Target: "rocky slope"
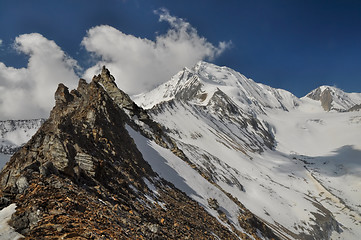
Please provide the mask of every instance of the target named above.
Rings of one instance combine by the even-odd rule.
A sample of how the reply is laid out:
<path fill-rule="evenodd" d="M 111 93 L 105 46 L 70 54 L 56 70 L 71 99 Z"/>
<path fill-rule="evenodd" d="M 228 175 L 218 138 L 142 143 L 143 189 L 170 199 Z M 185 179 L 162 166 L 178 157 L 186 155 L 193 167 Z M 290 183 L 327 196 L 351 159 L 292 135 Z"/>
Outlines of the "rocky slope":
<path fill-rule="evenodd" d="M 49 190 L 52 197 L 58 191 L 63 191 L 62 196 L 75 196 L 70 198 L 56 196 L 62 201 L 76 203 L 64 212 L 44 210 L 49 208 L 61 211 L 66 208 L 55 204 L 40 208 L 39 213 L 47 219 L 65 217 L 48 233 L 71 237 L 71 227 L 92 229 L 78 237 L 100 232 L 93 221 L 86 227 L 80 217 L 91 213 L 81 208 L 76 221 L 71 211 L 80 203 L 91 202 L 91 211 L 110 219 L 119 229 L 127 229 L 127 235 L 117 234 L 122 238 L 134 238 L 137 234 L 145 238 L 209 238 L 198 230 L 206 223 L 187 211 L 182 203 L 176 203 L 178 199 L 194 205 L 191 209 L 210 221 L 214 221 L 214 225 L 205 227 L 211 236 L 228 236 L 246 238 L 276 238 L 269 229 L 282 239 L 358 239 L 361 233 L 360 178 L 361 145 L 359 139 L 361 127 L 361 94 L 344 92 L 334 87 L 322 86 L 301 99 L 284 90 L 276 89 L 255 82 L 231 69 L 199 61 L 192 69 L 184 68 L 169 81 L 150 92 L 131 98 L 117 87 L 114 79 L 105 68 L 89 85 L 81 79 L 78 89 L 68 93 L 65 87 L 61 85 L 56 95 L 57 103 L 49 120 L 34 138 L 39 139 L 41 132 L 48 137 L 42 142 L 38 140 L 28 144 L 22 155 L 15 158 L 3 172 L 11 173 L 6 181 L 15 182 L 15 187 L 3 189 L 3 206 L 16 202 L 24 217 L 14 225 L 26 226 L 22 232 L 27 232 L 39 220 L 29 208 L 33 203 L 28 201 L 27 209 L 21 204 L 20 195 L 27 199 L 28 190 L 18 194 L 19 189 L 28 189 L 37 173 L 42 180 L 35 179 L 35 187 L 46 185 L 39 196 L 30 196 L 40 202 Z M 124 181 L 114 177 L 112 190 L 94 174 L 95 166 L 109 158 L 111 163 L 106 165 L 118 176 L 133 170 Z M 118 214 L 130 219 L 135 209 L 142 222 L 130 220 L 125 224 Z M 129 204 L 114 213 L 114 205 L 120 204 L 122 198 Z M 130 160 L 121 158 L 122 166 L 117 160 L 128 152 L 136 153 Z M 179 222 L 174 219 L 173 226 L 167 219 L 183 218 L 181 233 L 178 228 Z M 140 214 L 139 201 L 150 213 L 146 216 Z M 62 231 L 65 220 L 77 223 Z M 61 136 L 61 146 L 49 136 Z M 113 190 L 121 182 L 122 196 Z M 82 201 L 76 198 L 73 191 L 82 193 Z M 33 154 L 37 160 L 21 161 Z M 192 226 L 186 224 L 190 218 L 197 219 Z M 155 221 L 148 219 L 153 214 L 158 214 Z M 44 221 L 49 227 L 57 221 Z M 213 229 L 215 224 L 221 225 L 218 231 Z M 103 208 L 103 213 L 97 212 L 96 208 Z M 76 149 L 68 150 L 68 143 Z M 116 235 L 108 235 L 102 238 L 112 238 Z M 115 157 L 111 153 L 123 152 Z M 166 204 L 182 209 L 178 211 Z M 14 208 L 12 204 L 3 211 Z M 29 178 L 24 172 L 32 172 Z M 139 107 L 132 99 L 146 109 Z"/>
<path fill-rule="evenodd" d="M 229 194 L 222 190 L 215 183 L 200 176 L 195 166 L 189 166 L 191 162 L 159 125 L 151 120 L 146 112 L 133 103 L 128 96 L 117 88 L 114 81 L 108 70 L 104 68 L 101 74 L 94 77 L 90 84 L 81 79 L 77 89 L 70 92 L 64 85 L 60 84 L 55 94 L 56 104 L 49 117 L 29 142 L 13 155 L 0 174 L 0 203 L 3 208 L 15 202 L 17 208 L 11 218 L 10 225 L 27 239 L 240 239 L 254 239 L 277 238 L 270 229 Z M 156 173 L 153 168 L 162 165 L 161 159 L 177 161 L 178 166 L 183 163 L 192 169 L 188 171 L 190 178 L 197 179 L 208 189 L 206 195 L 184 194 L 193 187 L 188 181 L 171 183 L 161 178 L 163 172 L 159 169 Z M 139 140 L 145 141 L 145 147 L 153 146 L 152 151 L 157 151 L 151 167 L 148 157 L 140 145 Z M 178 190 L 175 186 L 183 187 L 183 191 Z M 234 211 L 230 212 L 230 206 Z"/>

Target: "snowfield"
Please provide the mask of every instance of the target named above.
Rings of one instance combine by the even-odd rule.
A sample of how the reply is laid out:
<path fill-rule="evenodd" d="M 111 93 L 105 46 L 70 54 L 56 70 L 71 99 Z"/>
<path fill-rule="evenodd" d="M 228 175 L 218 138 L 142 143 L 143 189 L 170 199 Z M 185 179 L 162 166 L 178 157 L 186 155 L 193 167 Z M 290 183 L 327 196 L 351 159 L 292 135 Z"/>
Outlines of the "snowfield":
<path fill-rule="evenodd" d="M 216 210 L 209 206 L 208 199 L 213 198 L 217 200 L 222 210 L 237 229 L 243 232 L 237 220 L 240 209 L 224 192 L 229 193 L 236 198 L 248 209 L 264 221 L 283 239 L 336 239 L 359 240 L 361 234 L 361 111 L 347 111 L 356 104 L 361 104 L 361 93 L 346 93 L 334 87 L 323 86 L 311 92 L 316 98 L 326 90 L 331 98 L 331 111 L 326 111 L 319 100 L 314 100 L 308 97 L 298 98 L 285 90 L 272 88 L 256 82 L 229 68 L 216 66 L 205 62 L 199 62 L 191 69 L 185 68 L 168 81 L 150 92 L 131 97 L 137 104 L 147 109 L 152 119 L 162 125 L 165 131 L 196 167 L 200 171 L 225 191 L 222 191 L 210 183 L 195 170 L 169 150 L 158 145 L 127 126 L 128 131 L 145 159 L 159 176 L 170 182 L 200 204 L 223 224 Z M 1 137 L 0 148 L 9 149 L 25 143 L 37 129 L 37 121 L 24 128 L 13 123 L 0 123 Z M 0 169 L 7 162 L 11 155 L 0 154 Z M 6 219 L 14 207 L 0 211 L 0 219 Z M 17 235 L 4 235 L 4 220 L 0 227 L 0 237 Z"/>
<path fill-rule="evenodd" d="M 360 139 L 361 127 L 361 112 L 335 112 L 337 111 L 326 112 L 319 106 L 319 102 L 303 97 L 301 107 L 290 112 L 277 112 L 269 113 L 267 117 L 267 121 L 273 124 L 276 131 L 275 136 L 278 144 L 276 150 L 285 155 L 288 155 L 294 159 L 304 162 L 305 172 L 308 176 L 306 189 L 312 193 L 312 197 L 320 203 L 333 214 L 335 220 L 341 224 L 342 232 L 332 231 L 331 239 L 358 239 L 361 234 L 361 143 Z"/>
<path fill-rule="evenodd" d="M 216 199 L 220 206 L 222 206 L 222 210 L 234 226 L 240 231 L 244 232 L 239 225 L 237 218 L 240 212 L 240 208 L 221 191 L 211 184 L 185 162 L 172 153 L 169 149 L 164 148 L 158 145 L 154 142 L 144 137 L 139 133 L 135 131 L 127 125 L 126 128 L 131 136 L 134 140 L 144 159 L 150 164 L 152 168 L 159 176 L 172 183 L 179 189 L 184 192 L 190 197 L 206 209 L 210 214 L 218 219 L 221 224 L 225 224 L 219 217 L 218 212 L 210 207 L 207 200 L 211 198 Z"/>
<path fill-rule="evenodd" d="M 31 120 L 12 120 L 0 121 L 0 153 L 9 154 L 13 154 L 17 148 L 26 143 L 36 132 L 41 125 L 45 120 L 43 119 L 35 119 Z"/>
<path fill-rule="evenodd" d="M 9 226 L 8 222 L 11 218 L 11 215 L 15 212 L 16 206 L 15 204 L 12 204 L 7 207 L 0 210 L 0 239 L 3 240 L 16 240 L 22 238 L 23 236 L 15 231 L 12 227 Z"/>
<path fill-rule="evenodd" d="M 320 102 L 306 97 L 299 99 L 287 91 L 276 89 L 257 83 L 230 69 L 203 62 L 199 62 L 194 68 L 181 71 L 168 82 L 148 93 L 142 95 L 134 96 L 134 100 L 140 105 L 149 109 L 152 117 L 166 128 L 168 133 L 191 161 L 220 186 L 235 197 L 254 213 L 265 221 L 285 238 L 296 239 L 358 239 L 361 234 L 361 111 L 346 112 L 354 103 L 360 103 L 361 95 L 356 93 L 349 94 L 337 89 L 330 87 L 334 100 L 331 105 L 345 112 L 331 111 L 325 112 Z M 271 134 L 275 140 L 272 148 L 267 147 L 267 137 L 264 130 Z M 180 170 L 179 175 L 183 177 L 184 172 Z"/>

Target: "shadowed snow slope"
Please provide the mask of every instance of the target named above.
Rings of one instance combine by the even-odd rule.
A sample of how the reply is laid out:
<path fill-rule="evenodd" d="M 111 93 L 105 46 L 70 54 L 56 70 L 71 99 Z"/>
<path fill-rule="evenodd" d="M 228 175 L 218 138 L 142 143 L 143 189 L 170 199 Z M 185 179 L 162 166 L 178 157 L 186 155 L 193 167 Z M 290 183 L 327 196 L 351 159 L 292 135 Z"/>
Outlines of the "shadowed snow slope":
<path fill-rule="evenodd" d="M 216 234 L 229 234 L 234 237 L 262 239 L 275 237 L 269 228 L 281 239 L 358 239 L 361 234 L 361 144 L 360 140 L 361 126 L 361 94 L 344 92 L 334 87 L 323 86 L 313 91 L 305 97 L 299 98 L 284 90 L 272 88 L 254 81 L 231 69 L 199 61 L 192 69 L 185 68 L 168 81 L 150 92 L 132 97 L 138 105 L 133 102 L 129 96 L 117 88 L 113 78 L 105 68 L 100 75 L 95 77 L 89 86 L 82 79 L 78 90 L 74 90 L 67 99 L 58 95 L 58 102 L 64 101 L 71 107 L 61 114 L 74 111 L 87 121 L 84 125 L 70 117 L 63 123 L 64 129 L 57 129 L 62 137 L 65 131 L 77 130 L 67 140 L 82 146 L 83 142 L 73 136 L 80 134 L 92 147 L 88 149 L 78 148 L 77 155 L 83 151 L 99 154 L 91 158 L 81 154 L 62 169 L 58 161 L 60 173 L 70 170 L 75 177 L 78 172 L 69 168 L 78 167 L 92 174 L 91 159 L 103 160 L 105 155 L 120 166 L 128 160 L 131 168 L 143 171 L 137 162 L 147 167 L 147 173 L 124 180 L 127 184 L 119 185 L 151 206 L 149 210 L 170 214 L 177 210 L 178 205 L 164 204 L 170 199 L 166 193 L 176 194 L 193 207 L 195 202 L 204 208 L 194 208 L 210 220 L 214 232 L 207 232 L 207 236 Z M 95 94 L 90 89 L 96 90 L 104 96 L 96 107 L 102 111 L 80 112 L 78 102 L 86 106 L 88 94 Z M 111 146 L 128 151 L 121 140 L 133 147 L 131 152 L 138 156 L 132 160 L 122 157 L 120 162 L 112 154 L 118 154 Z M 169 230 L 176 225 L 166 220 L 162 227 L 169 227 L 168 235 L 179 233 Z M 153 227 L 145 226 L 149 236 L 158 236 Z M 169 186 L 167 181 L 188 195 L 192 201 Z M 23 179 L 13 181 L 16 188 L 23 189 Z M 92 119 L 97 117 L 103 122 L 92 128 Z M 117 121 L 107 121 L 115 113 L 121 114 Z M 186 222 L 189 211 L 179 216 Z M 197 219 L 194 230 L 203 228 Z M 113 114 L 99 116 L 104 109 Z M 18 176 L 16 170 L 10 172 L 14 178 Z M 141 194 L 143 188 L 148 190 L 147 194 Z M 113 130 L 116 125 L 122 131 Z M 0 160 L 8 157 L 0 154 Z M 130 170 L 123 167 L 120 172 Z M 69 157 L 70 151 L 62 157 Z M 104 129 L 108 129 L 108 134 L 104 134 Z M 46 150 L 42 156 L 50 154 Z M 201 232 L 194 231 L 195 236 Z M 151 173 L 152 177 L 144 177 Z M 123 136 L 118 138 L 121 131 Z"/>
<path fill-rule="evenodd" d="M 0 169 L 2 169 L 9 160 L 11 156 L 12 155 L 4 154 L 0 153 Z"/>
<path fill-rule="evenodd" d="M 15 240 L 19 239 L 23 236 L 15 231 L 11 226 L 9 226 L 8 222 L 11 218 L 11 216 L 15 211 L 16 205 L 14 204 L 12 204 L 7 207 L 1 210 L 0 211 L 0 239 L 5 240 Z"/>
<path fill-rule="evenodd" d="M 14 213 L 10 213 L 10 225 L 26 239 L 54 238 L 59 239 L 199 239 L 278 239 L 267 226 L 235 199 L 210 180 L 205 178 L 190 162 L 172 139 L 166 135 L 160 125 L 153 121 L 145 111 L 132 102 L 128 95 L 116 87 L 114 78 L 104 66 L 101 73 L 93 78 L 89 84 L 80 78 L 78 88 L 69 92 L 67 87 L 60 83 L 55 95 L 55 105 L 49 117 L 31 139 L 13 155 L 0 173 L 0 209 L 4 209 L 14 203 L 17 207 Z"/>
<path fill-rule="evenodd" d="M 133 98 L 140 105 L 148 108 L 152 119 L 162 124 L 188 158 L 206 176 L 242 202 L 249 209 L 259 217 L 268 222 L 271 227 L 285 238 L 296 239 L 357 239 L 361 234 L 361 207 L 359 203 L 361 196 L 361 144 L 360 140 L 361 124 L 361 111 L 345 112 L 350 108 L 361 103 L 361 94 L 347 94 L 336 88 L 322 87 L 313 91 L 306 97 L 299 99 L 287 91 L 276 89 L 256 83 L 231 69 L 200 62 L 191 69 L 184 68 L 170 80 L 152 91 Z M 321 96 L 326 90 L 332 98 Z"/>
<path fill-rule="evenodd" d="M 0 153 L 7 154 L 13 154 L 19 147 L 27 142 L 30 138 L 30 137 L 34 135 L 37 130 L 45 120 L 43 119 L 35 119 L 31 120 L 12 120 L 0 121 Z"/>
<path fill-rule="evenodd" d="M 293 94 L 281 89 L 275 89 L 265 85 L 257 83 L 241 74 L 227 67 L 220 67 L 206 62 L 200 61 L 191 69 L 185 68 L 174 76 L 170 81 L 163 84 L 149 93 L 138 95 L 133 97 L 136 103 L 141 106 L 146 108 L 150 108 L 156 104 L 165 101 L 173 99 L 183 99 L 201 105 L 207 105 L 217 91 L 222 91 L 240 107 L 245 111 L 249 112 L 253 111 L 258 112 L 262 112 L 268 108 L 279 108 L 287 110 L 294 108 L 298 103 L 298 99 Z"/>

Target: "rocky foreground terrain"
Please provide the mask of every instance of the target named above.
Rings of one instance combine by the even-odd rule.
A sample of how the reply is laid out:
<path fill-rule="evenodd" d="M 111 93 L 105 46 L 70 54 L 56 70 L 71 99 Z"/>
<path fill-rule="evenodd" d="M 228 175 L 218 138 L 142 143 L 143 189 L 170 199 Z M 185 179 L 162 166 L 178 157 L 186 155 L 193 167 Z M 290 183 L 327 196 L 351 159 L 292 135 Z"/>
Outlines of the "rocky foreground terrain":
<path fill-rule="evenodd" d="M 113 78 L 107 69 L 103 68 L 102 72 L 89 83 L 81 79 L 76 90 L 69 91 L 66 86 L 60 84 L 55 94 L 56 104 L 48 118 L 29 142 L 13 155 L 0 174 L 0 208 L 4 209 L 11 204 L 16 204 L 16 211 L 11 217 L 9 224 L 26 239 L 279 239 L 265 224 L 249 211 L 236 199 L 224 191 L 220 191 L 238 207 L 237 222 L 230 219 L 229 214 L 218 202 L 216 198 L 207 198 L 208 206 L 203 206 L 154 172 L 140 151 L 127 129 L 131 128 L 147 139 L 170 151 L 197 171 L 196 166 L 192 164 L 172 140 L 164 132 L 161 126 L 151 120 L 146 111 L 139 107 L 123 92 L 117 88 Z M 211 179 L 207 179 L 208 184 L 216 189 L 221 189 Z"/>
<path fill-rule="evenodd" d="M 149 92 L 131 97 L 118 88 L 113 77 L 106 68 L 89 83 L 81 79 L 76 90 L 70 90 L 61 83 L 55 94 L 56 104 L 47 120 L 12 120 L 0 122 L 0 167 L 7 163 L 0 174 L 0 239 L 15 239 L 22 237 L 29 239 L 259 239 L 295 239 L 310 240 L 339 239 L 358 240 L 361 233 L 360 179 L 361 147 L 360 143 L 361 119 L 361 93 L 347 93 L 335 87 L 321 86 L 300 99 L 288 91 L 257 83 L 234 70 L 201 61 L 192 68 L 184 68 L 168 81 Z"/>

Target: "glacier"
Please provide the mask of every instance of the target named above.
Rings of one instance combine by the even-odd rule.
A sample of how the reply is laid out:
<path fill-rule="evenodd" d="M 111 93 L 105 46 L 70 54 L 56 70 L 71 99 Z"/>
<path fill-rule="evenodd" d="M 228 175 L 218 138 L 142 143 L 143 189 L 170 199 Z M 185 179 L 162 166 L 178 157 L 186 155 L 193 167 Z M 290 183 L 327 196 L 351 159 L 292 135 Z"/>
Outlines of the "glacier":
<path fill-rule="evenodd" d="M 321 101 L 310 97 L 316 90 L 301 99 L 288 92 L 257 83 L 234 70 L 200 61 L 192 69 L 185 68 L 174 76 L 170 81 L 149 92 L 132 97 L 137 104 L 146 108 L 154 120 L 166 128 L 169 134 L 192 162 L 223 189 L 238 199 L 249 209 L 287 239 L 357 239 L 361 234 L 361 206 L 359 202 L 361 198 L 360 186 L 361 174 L 361 145 L 360 141 L 361 115 L 360 111 L 349 112 L 348 109 L 361 102 L 361 93 L 345 93 L 339 89 L 324 86 L 319 88 L 321 93 L 327 90 L 331 92 L 329 101 L 332 107 L 326 110 Z"/>
<path fill-rule="evenodd" d="M 170 150 L 163 148 L 130 128 L 126 128 L 145 159 L 159 175 L 173 184 L 204 207 L 210 214 L 219 219 L 217 212 L 209 206 L 208 199 L 216 199 L 221 207 L 238 230 L 243 231 L 237 222 L 239 207 L 231 201 L 229 196 L 238 200 L 283 239 L 358 239 L 361 234 L 361 146 L 360 138 L 361 126 L 361 111 L 357 110 L 361 102 L 361 93 L 346 93 L 334 87 L 321 86 L 300 99 L 286 90 L 273 88 L 256 82 L 232 69 L 200 61 L 192 68 L 184 68 L 168 81 L 151 91 L 131 97 L 139 106 L 144 108 L 153 120 L 161 125 L 165 132 L 176 144 L 189 160 L 192 166 L 175 156 Z M 3 149 L 15 149 L 27 141 L 42 122 L 37 122 L 28 127 L 11 128 L 10 123 L 3 123 L 1 142 Z M 0 164 L 5 164 L 11 153 L 4 150 L 0 155 Z"/>

